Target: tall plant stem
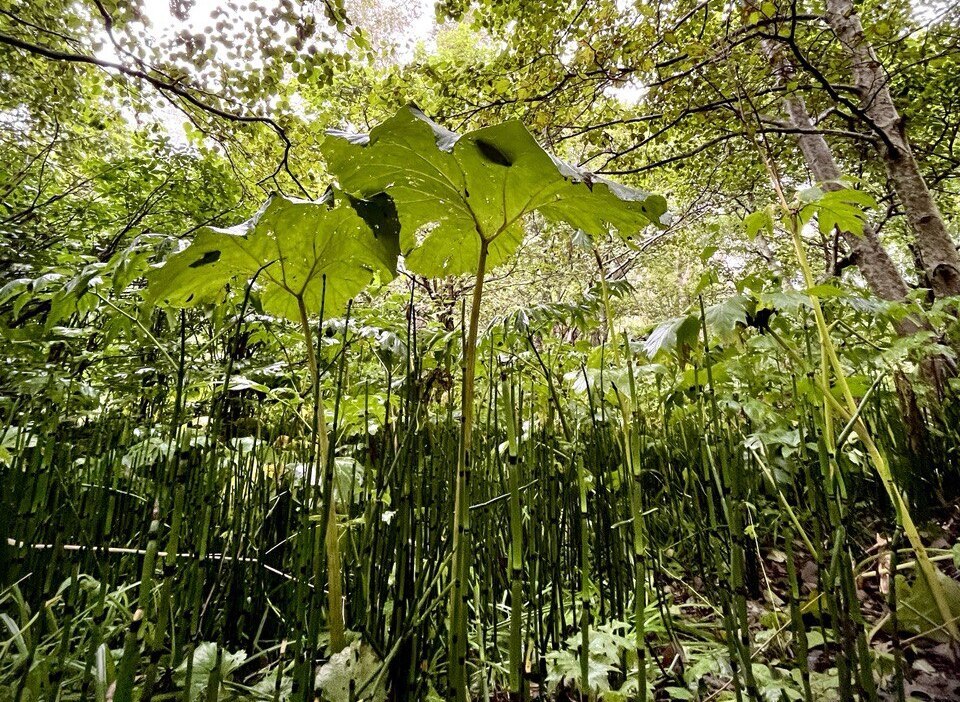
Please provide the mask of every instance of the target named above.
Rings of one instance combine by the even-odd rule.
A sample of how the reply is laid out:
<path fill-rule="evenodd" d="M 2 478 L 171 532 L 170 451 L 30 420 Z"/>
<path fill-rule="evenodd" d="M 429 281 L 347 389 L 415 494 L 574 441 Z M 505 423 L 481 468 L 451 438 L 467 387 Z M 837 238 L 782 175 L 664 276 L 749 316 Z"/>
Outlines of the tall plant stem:
<path fill-rule="evenodd" d="M 328 590 L 328 619 L 330 648 L 332 653 L 337 653 L 346 647 L 344 618 L 343 617 L 343 594 L 340 550 L 336 510 L 335 489 L 334 481 L 330 479 L 324 487 L 330 491 L 325 543 L 326 547 Z M 326 465 L 328 460 L 329 444 L 316 353 L 306 307 L 302 298 L 298 298 L 298 305 L 301 328 L 307 350 L 307 358 L 312 382 L 311 389 L 316 403 L 312 427 L 314 446 L 320 470 L 326 475 Z"/>
<path fill-rule="evenodd" d="M 590 572 L 591 566 L 590 540 L 588 532 L 588 494 L 586 472 L 582 456 L 578 454 L 575 458 L 579 500 L 578 527 L 580 534 L 580 595 L 581 607 L 580 630 L 580 689 L 581 699 L 591 702 L 595 699 L 589 680 L 590 645 L 591 603 Z"/>
<path fill-rule="evenodd" d="M 511 700 L 520 700 L 522 696 L 522 623 L 523 593 L 523 552 L 518 449 L 518 426 L 512 388 L 505 370 L 501 374 L 501 396 L 504 408 L 503 419 L 506 426 L 508 445 L 509 473 L 508 477 L 510 494 L 509 503 L 510 543 L 509 561 L 511 582 L 511 598 L 509 660 L 509 680 Z"/>
<path fill-rule="evenodd" d="M 614 360 L 616 360 L 617 349 L 615 323 L 610 302 L 609 291 L 603 260 L 598 249 L 595 245 L 592 250 L 594 255 L 600 277 L 602 300 L 605 318 L 605 336 L 606 340 L 610 341 L 615 355 Z M 629 345 L 626 350 L 629 351 Z"/>
<path fill-rule="evenodd" d="M 639 447 L 634 440 L 634 415 L 637 404 L 637 397 L 632 354 L 627 333 L 623 331 L 623 342 L 628 371 L 629 397 L 618 391 L 622 423 L 622 439 L 633 530 L 634 582 L 635 647 L 638 667 L 637 687 L 637 699 L 641 702 L 647 702 L 646 622 L 647 577 L 646 560 L 646 532 L 643 511 L 640 475 Z"/>
<path fill-rule="evenodd" d="M 449 611 L 449 682 L 456 701 L 463 702 L 467 699 L 466 654 L 467 646 L 467 599 L 471 594 L 467 583 L 469 572 L 470 513 L 469 509 L 475 386 L 476 350 L 483 285 L 487 262 L 489 241 L 482 238 L 471 305 L 466 342 L 466 347 L 463 352 L 463 380 L 461 434 L 456 471 L 453 529 L 453 582 Z"/>
<path fill-rule="evenodd" d="M 634 589 L 635 647 L 638 668 L 637 687 L 638 701 L 644 702 L 648 699 L 647 690 L 645 630 L 646 602 L 646 537 L 641 494 L 639 455 L 634 440 L 634 409 L 637 405 L 636 390 L 631 351 L 628 334 L 623 331 L 623 352 L 627 361 L 629 387 L 618 389 L 617 394 L 621 419 L 621 435 L 632 520 L 634 569 Z M 613 366 L 617 365 L 620 356 L 615 319 L 610 301 L 609 288 L 603 261 L 598 249 L 594 247 L 593 252 L 600 276 L 602 301 L 605 315 L 605 334 L 613 353 Z"/>
<path fill-rule="evenodd" d="M 906 499 L 893 479 L 892 473 L 886 459 L 875 443 L 863 419 L 859 416 L 858 407 L 847 382 L 846 375 L 829 335 L 829 330 L 818 298 L 811 294 L 809 300 L 820 336 L 822 353 L 825 360 L 821 379 L 826 405 L 825 411 L 828 417 L 830 405 L 853 425 L 853 430 L 864 445 L 878 475 L 892 502 L 903 531 L 915 553 L 918 566 L 931 592 L 944 625 L 954 644 L 960 641 L 960 634 L 939 578 L 937 569 L 931 561 L 915 524 L 912 519 Z M 801 236 L 798 215 L 786 200 L 778 173 L 765 152 L 761 150 L 770 178 L 787 221 L 795 253 L 798 259 L 806 285 L 811 288 L 817 284 L 808 261 Z M 828 379 L 828 364 L 833 370 L 833 375 L 843 397 L 842 403 L 834 399 L 831 394 Z M 829 447 L 832 452 L 836 450 L 831 441 Z"/>

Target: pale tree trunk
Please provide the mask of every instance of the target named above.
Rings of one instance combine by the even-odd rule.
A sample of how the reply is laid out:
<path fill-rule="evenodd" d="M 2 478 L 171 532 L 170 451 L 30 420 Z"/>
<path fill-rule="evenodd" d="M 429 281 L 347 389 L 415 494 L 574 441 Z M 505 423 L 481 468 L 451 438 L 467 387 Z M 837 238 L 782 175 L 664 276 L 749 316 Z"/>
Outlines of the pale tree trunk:
<path fill-rule="evenodd" d="M 858 267 L 874 294 L 886 300 L 903 301 L 910 289 L 876 233 L 876 229 L 865 222 L 862 237 L 845 231 L 840 233 L 850 248 L 854 264 Z M 815 128 L 801 97 L 795 95 L 784 98 L 783 107 L 790 127 L 803 130 L 797 137 L 806 165 L 813 176 L 825 190 L 834 190 L 841 187 L 838 182 L 841 172 L 823 135 L 807 132 Z M 904 412 L 904 421 L 908 425 L 912 448 L 919 456 L 925 452 L 926 443 L 922 417 L 917 408 L 917 400 L 905 375 L 899 370 L 895 379 Z M 938 396 L 942 396 L 945 380 L 954 374 L 950 361 L 941 355 L 924 359 L 922 366 L 923 374 Z M 908 316 L 899 320 L 894 327 L 901 336 L 907 336 L 928 328 L 913 317 Z"/>
<path fill-rule="evenodd" d="M 861 236 L 844 230 L 841 235 L 849 247 L 855 263 L 863 275 L 872 291 L 880 298 L 895 301 L 903 300 L 910 291 L 900 272 L 879 239 L 876 230 L 867 222 Z M 808 132 L 817 129 L 810 118 L 803 100 L 798 96 L 791 96 L 784 99 L 783 106 L 790 127 L 805 131 L 796 136 L 807 166 L 811 174 L 824 190 L 837 190 L 844 186 L 840 185 L 841 172 L 833 156 L 833 152 L 822 134 Z"/>
<path fill-rule="evenodd" d="M 876 230 L 866 222 L 861 236 L 845 231 L 839 232 L 850 249 L 852 261 L 860 270 L 872 292 L 880 298 L 891 301 L 902 301 L 908 296 L 909 288 L 901 273 L 880 240 Z M 840 180 L 842 173 L 823 134 L 818 133 L 804 101 L 799 95 L 788 93 L 781 103 L 788 126 L 798 131 L 796 137 L 807 167 L 814 179 L 824 190 L 835 190 L 841 188 Z M 926 455 L 928 443 L 926 427 L 910 382 L 902 371 L 897 371 L 895 379 L 912 450 L 919 456 Z M 922 363 L 922 372 L 937 398 L 942 397 L 945 380 L 955 374 L 951 364 L 944 356 L 927 357 Z M 764 47 L 779 85 L 786 86 L 794 79 L 794 68 L 772 43 L 767 42 Z M 899 335 L 906 336 L 928 328 L 916 319 L 908 316 L 898 321 L 895 326 Z"/>
<path fill-rule="evenodd" d="M 873 293 L 884 300 L 897 301 L 905 299 L 909 291 L 909 287 L 887 251 L 880 241 L 876 231 L 869 223 L 865 223 L 862 236 L 846 231 L 840 231 L 841 236 L 850 249 L 852 261 L 860 270 Z M 825 190 L 837 190 L 843 187 L 840 182 L 842 173 L 823 134 L 818 133 L 804 101 L 799 95 L 789 93 L 783 98 L 782 107 L 788 126 L 796 131 L 796 137 L 808 169 L 816 182 Z M 772 42 L 765 42 L 764 47 L 779 85 L 786 86 L 795 79 L 794 67 Z M 915 333 L 920 327 L 915 321 L 908 318 L 902 321 L 898 331 L 902 334 Z"/>
<path fill-rule="evenodd" d="M 960 294 L 960 254 L 946 227 L 943 217 L 921 173 L 905 133 L 903 120 L 895 107 L 884 70 L 864 33 L 863 26 L 851 0 L 826 0 L 826 20 L 850 58 L 853 81 L 860 98 L 862 114 L 878 137 L 878 150 L 892 185 L 904 209 L 922 259 L 922 264 L 935 296 L 941 297 Z"/>

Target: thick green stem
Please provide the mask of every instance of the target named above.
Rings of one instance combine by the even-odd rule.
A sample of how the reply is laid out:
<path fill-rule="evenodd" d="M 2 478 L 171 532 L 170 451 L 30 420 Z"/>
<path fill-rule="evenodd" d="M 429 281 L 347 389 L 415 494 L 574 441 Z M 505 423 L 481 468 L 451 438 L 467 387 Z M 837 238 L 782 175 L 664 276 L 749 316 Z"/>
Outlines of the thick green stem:
<path fill-rule="evenodd" d="M 328 589 L 328 621 L 331 653 L 337 653 L 346 647 L 344 618 L 343 617 L 343 594 L 341 564 L 336 506 L 335 485 L 333 480 L 329 480 L 325 487 L 330 491 L 328 515 L 325 540 L 326 550 Z M 318 366 L 308 314 L 303 300 L 298 298 L 301 328 L 307 350 L 307 357 L 312 383 L 311 389 L 316 401 L 312 426 L 314 446 L 318 459 L 317 463 L 322 473 L 326 473 L 326 465 L 328 458 L 329 443 L 321 391 Z"/>
<path fill-rule="evenodd" d="M 576 459 L 577 465 L 577 478 L 579 494 L 580 567 L 581 633 L 580 656 L 581 692 L 581 699 L 591 701 L 595 698 L 589 682 L 591 604 L 590 582 L 589 577 L 591 565 L 590 555 L 590 544 L 588 530 L 588 519 L 587 486 L 585 470 L 582 456 L 577 455 Z"/>
<path fill-rule="evenodd" d="M 600 276 L 602 301 L 604 309 L 605 321 L 605 339 L 613 342 L 614 355 L 617 353 L 616 336 L 616 331 L 614 327 L 614 323 L 615 319 L 612 312 L 605 270 L 602 258 L 598 249 L 594 247 L 593 252 Z"/>
<path fill-rule="evenodd" d="M 463 379 L 461 436 L 458 454 L 453 525 L 453 581 L 449 611 L 449 683 L 456 702 L 466 702 L 467 696 L 466 654 L 467 646 L 467 599 L 471 593 L 468 586 L 470 539 L 470 512 L 469 508 L 475 387 L 476 351 L 480 313 L 489 242 L 482 238 L 473 293 L 465 348 L 463 354 Z"/>
<path fill-rule="evenodd" d="M 155 567 L 158 549 L 159 517 L 159 508 L 155 502 L 151 521 L 148 531 L 148 542 L 142 567 L 138 601 L 138 605 L 125 635 L 121 658 L 118 666 L 115 693 L 113 699 L 119 702 L 128 702 L 133 699 L 135 675 L 140 657 L 140 631 L 144 622 L 152 613 L 152 594 Z"/>
<path fill-rule="evenodd" d="M 646 639 L 645 621 L 647 592 L 646 587 L 646 532 L 642 504 L 640 477 L 639 447 L 634 441 L 634 409 L 637 405 L 637 400 L 633 364 L 628 335 L 624 331 L 623 336 L 624 350 L 627 361 L 629 385 L 629 399 L 622 393 L 618 393 L 621 413 L 624 457 L 633 529 L 634 581 L 635 648 L 637 657 L 638 673 L 637 699 L 641 702 L 647 702 Z"/>
<path fill-rule="evenodd" d="M 846 375 L 829 336 L 829 331 L 818 299 L 811 294 L 810 300 L 822 342 L 824 352 L 834 371 L 834 377 L 847 406 L 841 408 L 844 415 L 853 422 L 853 430 L 863 443 L 880 478 L 895 508 L 904 532 L 916 555 L 917 563 L 929 587 L 940 614 L 944 619 L 946 630 L 954 641 L 960 641 L 960 635 L 936 572 L 912 518 L 905 498 L 895 483 L 887 461 L 876 445 L 862 419 L 857 416 L 858 408 L 847 383 Z M 807 285 L 813 288 L 815 281 L 804 251 L 797 224 L 793 216 L 791 230 L 795 251 L 798 255 Z M 832 398 L 829 387 L 824 387 L 824 396 Z"/>

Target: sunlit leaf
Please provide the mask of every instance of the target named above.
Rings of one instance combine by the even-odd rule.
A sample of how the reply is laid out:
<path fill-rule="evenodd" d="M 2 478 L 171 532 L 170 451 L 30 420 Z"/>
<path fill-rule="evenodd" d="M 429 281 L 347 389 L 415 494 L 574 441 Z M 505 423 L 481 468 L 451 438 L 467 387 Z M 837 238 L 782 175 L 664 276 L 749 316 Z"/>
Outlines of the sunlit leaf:
<path fill-rule="evenodd" d="M 522 217 L 535 211 L 552 220 L 567 222 L 593 236 L 613 230 L 625 237 L 637 234 L 647 223 L 660 223 L 667 213 L 664 198 L 615 183 L 570 166 L 547 153 L 519 121 L 511 121 L 459 135 L 434 123 L 415 107 L 406 107 L 367 134 L 329 133 L 322 147 L 327 164 L 345 190 L 366 198 L 386 191 L 396 202 L 401 221 L 401 248 L 408 268 L 424 275 L 437 276 L 475 272 L 483 240 L 489 243 L 488 268 L 497 265 L 513 254 L 523 237 Z"/>
<path fill-rule="evenodd" d="M 807 200 L 801 194 L 801 200 L 808 203 L 801 209 L 801 218 L 807 222 L 815 213 L 820 231 L 825 235 L 830 235 L 836 230 L 862 236 L 867 209 L 876 207 L 876 201 L 865 192 L 848 188 L 841 188 L 836 190 L 820 193 L 818 197 Z"/>
<path fill-rule="evenodd" d="M 387 200 L 348 203 L 331 194 L 316 202 L 290 199 L 282 196 L 272 197 L 250 220 L 228 229 L 208 227 L 200 230 L 186 249 L 172 256 L 162 266 L 148 272 L 148 302 L 184 307 L 221 299 L 228 284 L 235 282 L 242 286 L 255 275 L 263 307 L 268 314 L 299 320 L 298 300 L 302 300 L 310 314 L 318 314 L 323 304 L 325 316 L 340 314 L 348 301 L 379 276 L 382 281 L 394 276 L 397 254 L 396 226 L 391 226 L 390 204 Z"/>
<path fill-rule="evenodd" d="M 695 341 L 700 327 L 700 320 L 694 314 L 667 320 L 652 330 L 643 344 L 643 348 L 649 358 L 654 359 L 660 352 L 668 352 L 680 345 L 689 344 Z"/>

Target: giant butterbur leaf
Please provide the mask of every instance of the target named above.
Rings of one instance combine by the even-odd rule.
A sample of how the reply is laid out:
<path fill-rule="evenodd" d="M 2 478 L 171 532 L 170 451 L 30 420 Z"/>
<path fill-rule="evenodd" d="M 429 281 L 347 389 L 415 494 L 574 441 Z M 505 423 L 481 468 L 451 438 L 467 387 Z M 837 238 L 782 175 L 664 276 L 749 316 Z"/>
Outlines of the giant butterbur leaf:
<path fill-rule="evenodd" d="M 148 302 L 162 301 L 175 307 L 186 307 L 220 298 L 230 281 L 245 282 L 258 273 L 257 284 L 263 308 L 269 314 L 299 320 L 299 300 L 311 314 L 319 313 L 322 301 L 326 316 L 339 314 L 348 302 L 377 276 L 385 280 L 393 278 L 398 254 L 397 225 L 391 202 L 384 196 L 365 201 L 337 198 L 330 192 L 320 201 L 303 201 L 275 195 L 251 218 L 240 225 L 226 229 L 207 227 L 200 230 L 187 248 L 172 256 L 162 266 L 148 272 Z"/>
<path fill-rule="evenodd" d="M 522 217 L 536 210 L 549 219 L 564 221 L 597 236 L 612 230 L 629 237 L 649 223 L 660 223 L 667 209 L 663 198 L 594 176 L 561 161 L 546 152 L 518 120 L 457 135 L 433 122 L 411 105 L 373 129 L 369 135 L 329 132 L 322 147 L 328 167 L 344 190 L 366 197 L 386 191 L 396 203 L 401 222 L 401 248 L 407 268 L 430 277 L 476 272 L 482 242 L 488 245 L 488 268 L 499 264 L 515 251 L 523 236 Z"/>

